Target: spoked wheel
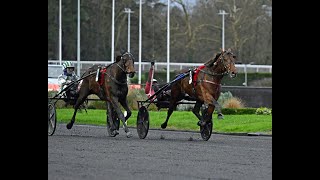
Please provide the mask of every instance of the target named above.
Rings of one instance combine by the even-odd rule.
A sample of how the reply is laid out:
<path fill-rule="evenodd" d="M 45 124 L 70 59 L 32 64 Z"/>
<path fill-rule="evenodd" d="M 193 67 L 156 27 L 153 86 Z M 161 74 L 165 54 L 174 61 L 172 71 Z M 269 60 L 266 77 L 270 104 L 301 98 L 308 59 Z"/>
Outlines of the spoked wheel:
<path fill-rule="evenodd" d="M 204 126 L 200 126 L 200 130 L 201 136 L 204 141 L 208 141 L 211 136 L 212 132 L 213 124 L 211 119 L 210 121 L 205 124 Z"/>
<path fill-rule="evenodd" d="M 140 139 L 144 139 L 147 136 L 149 128 L 149 114 L 147 108 L 144 106 L 143 106 L 139 108 L 139 110 L 137 118 L 137 129 L 138 135 Z"/>
<path fill-rule="evenodd" d="M 117 131 L 111 131 L 111 127 L 110 122 L 109 115 L 107 115 L 107 131 L 109 135 L 109 136 L 114 137 L 119 134 Z M 112 120 L 114 124 L 114 125 L 116 128 L 116 130 L 119 130 L 119 127 L 120 121 L 116 113 L 117 112 L 113 110 L 112 117 L 111 121 Z"/>
<path fill-rule="evenodd" d="M 48 103 L 48 135 L 51 136 L 54 134 L 56 127 L 56 110 L 54 104 L 50 103 Z"/>

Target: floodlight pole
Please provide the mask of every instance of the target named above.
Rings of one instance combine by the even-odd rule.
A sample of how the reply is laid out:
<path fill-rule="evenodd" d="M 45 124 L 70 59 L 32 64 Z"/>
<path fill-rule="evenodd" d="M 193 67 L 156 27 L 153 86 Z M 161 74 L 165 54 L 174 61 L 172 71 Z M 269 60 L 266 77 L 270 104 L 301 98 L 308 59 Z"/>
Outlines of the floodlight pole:
<path fill-rule="evenodd" d="M 222 51 L 224 51 L 225 47 L 225 40 L 224 42 L 225 38 L 224 33 L 225 29 L 224 25 L 225 27 L 224 18 L 225 20 L 224 15 L 230 14 L 228 13 L 227 13 L 223 10 L 219 10 L 219 13 L 217 14 L 222 15 Z"/>
<path fill-rule="evenodd" d="M 135 12 L 130 10 L 132 9 L 128 8 L 125 8 L 124 12 L 127 13 L 128 13 L 128 44 L 127 51 L 130 52 L 130 14 Z"/>
<path fill-rule="evenodd" d="M 80 78 L 80 0 L 78 0 L 78 7 L 77 22 L 77 74 Z"/>
<path fill-rule="evenodd" d="M 115 11 L 114 13 L 115 9 L 115 0 L 112 0 L 112 40 L 111 45 L 112 43 L 111 48 L 112 46 L 111 51 L 111 63 L 115 62 L 114 61 L 114 21 Z"/>
<path fill-rule="evenodd" d="M 61 66 L 62 56 L 62 29 L 61 25 L 62 23 L 61 18 L 62 14 L 61 10 L 62 12 L 62 5 L 61 1 L 63 0 L 59 0 L 59 63 Z"/>
<path fill-rule="evenodd" d="M 138 72 L 139 70 L 138 75 L 138 84 L 141 84 L 141 57 L 142 59 L 141 55 L 141 51 L 142 37 L 142 26 L 141 28 L 142 20 L 142 0 L 140 0 L 139 5 L 139 67 Z"/>
<path fill-rule="evenodd" d="M 170 82 L 170 0 L 168 0 L 167 3 L 168 7 L 167 8 L 167 82 Z"/>

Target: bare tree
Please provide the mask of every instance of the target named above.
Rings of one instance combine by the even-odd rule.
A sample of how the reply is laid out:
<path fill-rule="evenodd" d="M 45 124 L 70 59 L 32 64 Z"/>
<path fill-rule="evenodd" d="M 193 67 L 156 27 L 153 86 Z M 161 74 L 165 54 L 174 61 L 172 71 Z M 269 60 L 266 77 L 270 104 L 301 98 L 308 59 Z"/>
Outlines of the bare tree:
<path fill-rule="evenodd" d="M 229 38 L 227 42 L 231 47 L 237 53 L 239 57 L 244 63 L 248 63 L 252 61 L 259 61 L 259 58 L 255 59 L 260 56 L 255 54 L 265 48 L 257 46 L 259 43 L 260 45 L 263 40 L 264 39 L 258 38 L 259 34 L 265 33 L 266 31 L 261 32 L 257 24 L 262 19 L 264 19 L 268 16 L 263 8 L 263 2 L 259 0 L 225 0 L 221 1 L 216 1 L 218 8 L 225 8 L 229 15 L 226 19 L 226 23 L 229 24 L 225 29 L 231 34 L 232 38 Z M 243 49 L 246 44 L 253 44 L 252 48 L 248 50 Z M 265 40 L 270 40 L 271 36 Z M 268 30 L 272 30 L 269 27 Z M 245 47 L 251 47 L 248 45 Z M 251 53 L 254 52 L 254 54 Z"/>
<path fill-rule="evenodd" d="M 238 59 L 244 63 L 248 63 L 253 62 L 257 64 L 272 64 L 272 0 L 198 0 L 191 4 L 189 0 L 171 0 L 170 19 L 170 54 L 171 62 L 203 62 L 214 55 L 221 48 L 222 18 L 218 14 L 220 10 L 225 10 L 228 14 L 225 18 L 225 48 L 232 48 L 238 55 Z M 81 40 L 81 60 L 110 60 L 111 54 L 111 41 L 112 1 L 96 0 L 89 1 L 81 1 L 81 32 L 80 36 Z M 159 0 L 145 0 L 143 5 L 142 18 L 142 60 L 145 61 L 153 60 L 166 62 L 167 16 L 167 4 Z M 116 0 L 115 9 L 115 52 L 127 47 L 127 14 L 123 13 L 124 8 L 128 7 L 136 13 L 131 14 L 131 52 L 136 55 L 138 54 L 139 37 L 139 0 Z M 76 59 L 77 31 L 77 0 L 64 0 L 63 3 L 63 59 Z M 58 2 L 51 0 L 48 3 L 48 59 L 58 59 Z"/>

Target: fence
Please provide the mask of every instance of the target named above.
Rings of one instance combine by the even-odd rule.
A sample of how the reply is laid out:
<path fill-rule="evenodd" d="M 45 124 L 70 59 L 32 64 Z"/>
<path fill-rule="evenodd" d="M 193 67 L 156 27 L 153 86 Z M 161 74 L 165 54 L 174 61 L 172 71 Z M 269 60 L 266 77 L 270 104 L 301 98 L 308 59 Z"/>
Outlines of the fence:
<path fill-rule="evenodd" d="M 239 73 L 243 73 L 258 72 L 258 73 L 263 72 L 268 73 L 272 73 L 272 65 L 262 65 L 242 64 L 236 64 L 236 67 Z M 183 69 L 187 69 L 193 67 L 197 67 L 201 65 L 203 65 L 203 63 L 176 63 L 172 62 L 171 64 L 170 62 L 170 71 L 177 71 Z M 80 61 L 80 74 L 81 74 L 90 67 L 95 64 L 101 64 L 106 65 L 112 63 L 109 61 Z M 166 71 L 167 67 L 167 63 L 165 62 L 156 62 L 155 65 L 155 70 L 158 71 Z M 141 71 L 144 72 L 149 71 L 150 66 L 150 62 L 141 62 Z M 59 65 L 59 61 L 57 60 L 48 60 L 48 67 L 51 66 L 55 66 Z M 139 62 L 135 62 L 135 67 L 137 72 L 139 70 L 138 68 Z M 77 68 L 77 61 L 70 61 L 74 63 Z M 64 62 L 66 61 L 62 61 L 62 63 Z"/>
<path fill-rule="evenodd" d="M 222 89 L 223 92 L 229 91 L 235 96 L 243 99 L 248 107 L 259 107 L 263 106 L 272 108 L 272 87 L 265 88 L 253 87 L 241 87 L 223 86 Z M 57 60 L 53 62 L 48 61 L 48 90 L 55 90 L 58 88 L 57 83 L 57 78 L 62 72 L 62 67 Z M 239 72 L 272 72 L 272 66 L 264 65 L 249 65 L 237 64 L 236 66 Z M 197 63 L 170 63 L 170 70 L 178 70 L 189 67 L 195 67 L 203 64 Z M 81 71 L 84 71 L 91 66 L 95 64 L 109 64 L 112 62 L 94 61 L 81 61 L 80 68 L 81 66 Z M 155 69 L 158 71 L 162 70 L 162 68 L 166 67 L 166 63 L 159 62 L 155 64 Z M 148 71 L 150 67 L 150 62 L 142 62 L 142 71 Z M 77 61 L 71 61 L 75 63 Z M 138 87 L 142 88 L 140 85 Z"/>

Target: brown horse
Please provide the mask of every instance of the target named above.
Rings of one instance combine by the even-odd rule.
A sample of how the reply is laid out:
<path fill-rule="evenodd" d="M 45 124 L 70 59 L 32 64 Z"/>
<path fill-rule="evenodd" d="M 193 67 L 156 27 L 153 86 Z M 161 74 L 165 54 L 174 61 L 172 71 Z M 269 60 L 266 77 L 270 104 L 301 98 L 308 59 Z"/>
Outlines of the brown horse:
<path fill-rule="evenodd" d="M 220 106 L 217 102 L 221 92 L 221 81 L 224 75 L 228 74 L 232 78 L 236 77 L 237 72 L 235 65 L 236 56 L 228 49 L 227 51 L 223 51 L 219 53 L 213 58 L 208 61 L 202 66 L 197 69 L 198 73 L 196 77 L 191 75 L 191 79 L 189 78 L 184 78 L 171 86 L 171 97 L 166 119 L 164 123 L 160 124 L 163 129 L 167 128 L 167 124 L 170 117 L 177 105 L 177 102 L 185 98 L 186 93 L 191 99 L 197 101 L 192 111 L 196 116 L 199 120 L 198 125 L 203 127 L 207 121 L 212 120 L 212 114 L 216 106 Z M 202 113 L 202 117 L 199 113 L 200 109 L 203 104 L 205 105 L 205 109 Z M 192 80 L 193 78 L 193 82 L 190 81 Z"/>
<path fill-rule="evenodd" d="M 128 52 L 126 52 L 121 55 L 116 57 L 116 61 L 108 66 L 96 65 L 89 68 L 81 77 L 88 76 L 82 80 L 80 87 L 77 100 L 74 106 L 74 112 L 71 121 L 67 125 L 67 129 L 71 129 L 75 120 L 76 114 L 79 107 L 86 99 L 90 94 L 94 94 L 98 96 L 101 100 L 105 100 L 107 108 L 107 113 L 109 117 L 115 117 L 111 115 L 115 111 L 118 117 L 122 121 L 124 130 L 126 133 L 127 137 L 131 137 L 132 135 L 128 128 L 127 129 L 126 121 L 131 115 L 131 111 L 129 108 L 127 101 L 128 88 L 127 79 L 127 75 L 128 73 L 130 78 L 134 77 L 135 72 L 134 63 L 134 58 L 132 54 Z M 117 102 L 119 102 L 127 112 L 127 116 L 125 118 Z M 119 134 L 117 133 L 111 119 L 110 124 L 112 131 L 115 135 Z"/>

